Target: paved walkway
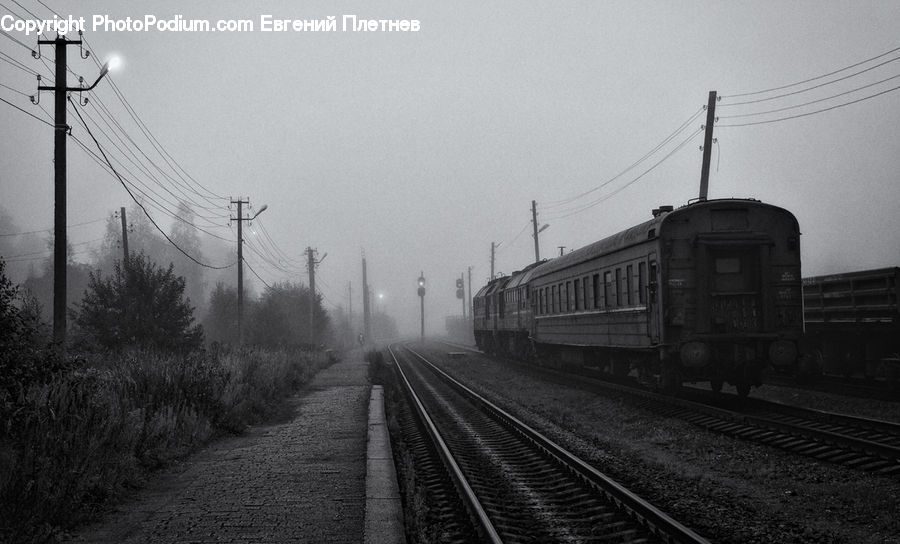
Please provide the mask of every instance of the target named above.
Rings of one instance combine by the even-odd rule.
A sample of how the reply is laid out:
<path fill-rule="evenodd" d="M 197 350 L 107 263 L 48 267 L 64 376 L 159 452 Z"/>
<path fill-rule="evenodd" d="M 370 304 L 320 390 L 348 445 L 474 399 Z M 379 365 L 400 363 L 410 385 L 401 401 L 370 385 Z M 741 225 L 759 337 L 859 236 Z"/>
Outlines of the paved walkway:
<path fill-rule="evenodd" d="M 288 422 L 255 428 L 244 435 L 218 442 L 185 462 L 183 466 L 156 478 L 132 500 L 123 505 L 103 522 L 74 536 L 71 542 L 141 544 L 148 543 L 296 543 L 363 543 L 366 493 L 366 458 L 369 394 L 366 363 L 358 360 L 337 363 L 319 373 L 311 384 L 295 400 L 295 416 Z"/>

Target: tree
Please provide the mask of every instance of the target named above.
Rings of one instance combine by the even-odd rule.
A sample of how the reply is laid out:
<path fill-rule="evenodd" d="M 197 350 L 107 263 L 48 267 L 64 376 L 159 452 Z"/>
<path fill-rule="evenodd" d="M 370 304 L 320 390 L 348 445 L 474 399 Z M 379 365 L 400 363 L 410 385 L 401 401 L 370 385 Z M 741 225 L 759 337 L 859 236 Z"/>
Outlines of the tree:
<path fill-rule="evenodd" d="M 235 341 L 238 334 L 237 311 L 237 291 L 235 287 L 227 286 L 222 282 L 218 282 L 215 289 L 210 295 L 208 309 L 203 324 L 205 333 L 208 340 L 223 343 L 230 343 Z"/>
<path fill-rule="evenodd" d="M 15 399 L 32 383 L 47 381 L 53 374 L 64 367 L 63 363 L 52 351 L 45 349 L 49 334 L 39 317 L 40 312 L 32 298 L 22 296 L 18 289 L 7 277 L 5 271 L 5 262 L 0 258 L 0 421 L 9 420 L 9 411 Z M 5 430 L 0 424 L 0 438 Z"/>
<path fill-rule="evenodd" d="M 309 314 L 310 304 L 314 304 L 317 338 L 317 344 L 323 343 L 328 336 L 330 327 L 328 315 L 322 306 L 319 295 L 312 297 L 308 287 L 301 284 L 286 282 L 268 286 L 259 299 L 244 316 L 245 338 L 249 343 L 271 345 L 311 345 Z"/>
<path fill-rule="evenodd" d="M 98 345 L 108 348 L 117 348 L 133 346 L 171 350 L 188 350 L 196 348 L 202 343 L 203 335 L 201 326 L 194 324 L 193 310 L 188 299 L 184 297 L 185 284 L 184 279 L 174 274 L 172 264 L 164 271 L 142 253 L 131 257 L 123 263 L 116 263 L 112 277 L 103 278 L 101 274 L 91 274 L 88 288 L 81 303 L 73 314 L 73 322 L 86 339 Z"/>

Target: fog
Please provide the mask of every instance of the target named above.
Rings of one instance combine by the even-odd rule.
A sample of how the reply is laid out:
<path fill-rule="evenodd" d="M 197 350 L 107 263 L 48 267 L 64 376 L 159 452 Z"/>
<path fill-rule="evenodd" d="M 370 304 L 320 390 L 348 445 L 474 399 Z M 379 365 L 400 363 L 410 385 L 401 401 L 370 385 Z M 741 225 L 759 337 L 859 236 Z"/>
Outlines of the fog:
<path fill-rule="evenodd" d="M 305 249 L 318 249 L 316 285 L 328 309 L 362 310 L 362 256 L 366 257 L 374 311 L 394 316 L 402 334 L 419 333 L 418 275 L 426 276 L 426 333 L 442 335 L 446 316 L 461 315 L 454 281 L 471 267 L 473 293 L 489 278 L 491 243 L 498 243 L 494 270 L 507 274 L 534 261 L 530 201 L 537 203 L 542 258 L 577 248 L 649 218 L 651 209 L 663 204 L 681 205 L 698 196 L 704 107 L 710 90 L 719 92 L 709 197 L 751 197 L 792 210 L 800 222 L 804 276 L 900 264 L 900 190 L 896 187 L 900 148 L 896 132 L 900 110 L 899 51 L 827 78 L 762 95 L 736 96 L 816 78 L 896 49 L 900 3 L 890 2 L 382 2 L 121 2 L 48 0 L 45 4 L 61 15 L 87 18 L 86 42 L 100 63 L 116 53 L 124 62 L 86 96 L 88 105 L 68 107 L 68 234 L 74 262 L 97 263 L 115 251 L 116 213 L 123 206 L 139 232 L 156 230 L 106 165 L 75 112 L 81 112 L 109 159 L 162 230 L 196 245 L 182 248 L 206 266 L 188 292 L 197 307 L 217 281 L 236 282 L 236 208 L 229 201 L 248 198 L 254 215 L 265 203 L 269 207 L 245 227 L 245 287 L 252 296 L 274 282 L 308 282 Z M 14 281 L 41 273 L 53 219 L 53 127 L 53 93 L 42 92 L 37 106 L 27 96 L 37 93 L 34 71 L 52 80 L 53 50 L 45 44 L 35 60 L 36 36 L 13 31 L 0 39 L 0 66 L 0 105 L 0 251 L 9 261 Z M 248 19 L 257 25 L 249 32 L 92 31 L 90 19 L 99 13 L 114 18 Z M 265 13 L 280 19 L 337 19 L 335 32 L 263 32 L 258 24 Z M 343 15 L 420 21 L 419 32 L 343 31 Z M 100 68 L 69 46 L 69 86 L 95 80 Z M 633 169 L 613 179 L 687 122 L 685 130 Z M 162 261 L 184 259 L 176 249 L 146 248 Z M 42 4 L 27 0 L 20 3 L 39 17 L 53 17 Z M 811 104 L 762 116 L 735 117 L 804 104 Z M 788 96 L 751 104 L 739 103 L 780 94 Z M 726 126 L 801 116 L 752 126 Z M 786 95 L 846 76 L 845 80 Z"/>

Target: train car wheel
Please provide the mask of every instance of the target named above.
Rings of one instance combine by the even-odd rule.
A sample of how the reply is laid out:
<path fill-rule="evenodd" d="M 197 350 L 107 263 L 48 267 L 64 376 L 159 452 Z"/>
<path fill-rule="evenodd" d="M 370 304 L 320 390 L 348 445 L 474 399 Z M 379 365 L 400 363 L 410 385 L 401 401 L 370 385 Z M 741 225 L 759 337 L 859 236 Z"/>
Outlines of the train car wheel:
<path fill-rule="evenodd" d="M 740 379 L 736 385 L 738 395 L 743 398 L 748 397 L 751 389 L 751 385 L 749 381 L 745 379 Z"/>
<path fill-rule="evenodd" d="M 723 389 L 724 381 L 721 379 L 711 379 L 710 382 L 711 390 L 716 393 L 720 393 Z"/>

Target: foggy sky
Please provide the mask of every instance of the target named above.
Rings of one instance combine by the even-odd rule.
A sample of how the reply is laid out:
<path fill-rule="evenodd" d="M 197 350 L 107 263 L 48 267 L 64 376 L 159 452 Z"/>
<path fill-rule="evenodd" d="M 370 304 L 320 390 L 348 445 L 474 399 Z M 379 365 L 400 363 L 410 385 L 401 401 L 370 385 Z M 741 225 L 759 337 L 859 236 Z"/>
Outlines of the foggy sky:
<path fill-rule="evenodd" d="M 531 199 L 538 202 L 541 223 L 551 225 L 540 237 L 542 257 L 584 245 L 649 218 L 651 209 L 663 204 L 681 205 L 698 196 L 702 135 L 610 199 L 568 217 L 569 211 L 619 188 L 662 158 L 673 145 L 606 187 L 568 205 L 551 205 L 599 186 L 645 154 L 703 106 L 711 89 L 724 96 L 717 114 L 748 113 L 821 98 L 900 74 L 900 61 L 820 90 L 753 106 L 729 106 L 729 95 L 781 86 L 825 74 L 896 48 L 900 3 L 892 2 L 369 2 L 120 2 L 47 0 L 60 15 L 164 18 L 253 19 L 267 12 L 277 18 L 338 19 L 338 32 L 232 33 L 88 32 L 86 38 L 99 58 L 120 54 L 124 66 L 110 76 L 158 139 L 188 173 L 220 195 L 248 196 L 255 208 L 270 206 L 259 219 L 281 250 L 300 264 L 285 274 L 248 253 L 245 257 L 265 281 L 308 281 L 302 268 L 307 245 L 329 255 L 318 268 L 317 284 L 328 306 L 347 305 L 348 283 L 352 283 L 354 311 L 361 309 L 361 252 L 365 250 L 373 292 L 385 294 L 380 309 L 393 314 L 404 332 L 418 331 L 417 278 L 421 270 L 427 278 L 426 330 L 442 334 L 445 315 L 461 313 L 453 281 L 471 265 L 474 291 L 488 279 L 491 242 L 501 243 L 495 269 L 509 274 L 535 258 L 529 228 Z M 900 192 L 897 185 L 899 91 L 831 111 L 774 124 L 716 129 L 709 197 L 753 197 L 791 210 L 800 221 L 804 276 L 900 264 Z M 0 184 L 3 205 L 23 231 L 52 227 L 53 129 L 0 102 Z M 120 185 L 69 139 L 69 224 L 99 219 L 132 202 Z M 420 32 L 340 32 L 342 14 L 374 19 L 421 20 Z M 0 82 L 31 94 L 36 84 L 33 77 L 0 61 Z M 0 51 L 45 74 L 51 73 L 24 48 L 0 36 Z M 70 67 L 91 82 L 98 69 L 70 48 Z M 101 237 L 103 222 L 69 232 L 73 243 Z M 101 82 L 95 93 L 128 120 L 107 83 Z M 31 112 L 44 115 L 24 97 L 0 87 L 2 97 Z M 844 102 L 899 85 L 894 81 L 822 105 Z M 701 115 L 673 143 L 679 142 L 706 121 Z M 33 0 L 20 2 L 43 17 L 50 13 Z M 91 141 L 70 114 L 74 137 Z M 42 93 L 41 103 L 52 112 L 52 94 Z M 32 46 L 35 38 L 12 34 Z M 235 239 L 225 226 L 218 234 Z M 141 136 L 133 122 L 125 129 Z M 157 217 L 168 231 L 172 221 Z"/>

